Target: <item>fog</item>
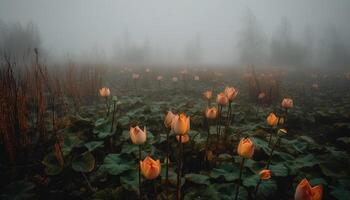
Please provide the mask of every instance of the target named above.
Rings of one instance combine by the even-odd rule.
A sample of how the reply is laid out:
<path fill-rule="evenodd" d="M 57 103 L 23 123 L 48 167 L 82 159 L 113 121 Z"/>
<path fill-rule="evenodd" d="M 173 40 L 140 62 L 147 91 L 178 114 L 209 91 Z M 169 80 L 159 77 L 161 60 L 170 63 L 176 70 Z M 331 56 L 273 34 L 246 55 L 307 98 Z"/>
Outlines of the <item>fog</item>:
<path fill-rule="evenodd" d="M 296 0 L 292 1 L 282 0 L 171 0 L 149 0 L 145 1 L 129 0 L 78 0 L 74 1 L 68 0 L 55 1 L 41 0 L 24 1 L 18 0 L 0 0 L 0 42 L 2 54 L 14 51 L 18 52 L 11 54 L 18 56 L 29 49 L 37 47 L 46 56 L 48 61 L 60 61 L 73 60 L 77 62 L 94 62 L 98 63 L 148 65 L 225 66 L 256 65 L 255 66 L 332 67 L 347 68 L 350 63 L 350 28 L 348 20 L 350 19 L 350 1 L 346 0 Z M 23 34 L 13 34 L 19 32 Z"/>

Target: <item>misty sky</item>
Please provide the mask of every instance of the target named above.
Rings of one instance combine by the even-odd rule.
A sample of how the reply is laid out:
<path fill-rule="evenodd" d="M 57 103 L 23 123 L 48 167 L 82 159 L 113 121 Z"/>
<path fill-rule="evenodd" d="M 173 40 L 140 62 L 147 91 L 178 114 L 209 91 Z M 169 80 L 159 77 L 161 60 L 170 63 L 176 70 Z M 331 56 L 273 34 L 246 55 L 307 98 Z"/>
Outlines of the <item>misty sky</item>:
<path fill-rule="evenodd" d="M 324 28 L 331 25 L 342 31 L 346 35 L 350 35 L 350 0 L 344 0 L 221 0 L 92 0 L 61 0 L 57 1 L 45 0 L 0 0 L 0 19 L 6 23 L 19 22 L 23 24 L 30 22 L 36 23 L 40 31 L 43 47 L 48 50 L 50 54 L 55 54 L 59 55 L 68 53 L 79 54 L 95 49 L 104 50 L 108 56 L 112 55 L 114 47 L 121 43 L 126 32 L 130 33 L 130 38 L 133 44 L 142 45 L 147 39 L 152 46 L 160 51 L 181 52 L 188 41 L 194 38 L 196 34 L 200 35 L 203 51 L 202 60 L 213 63 L 225 60 L 228 64 L 235 59 L 237 44 L 237 35 L 242 23 L 242 18 L 248 9 L 256 16 L 265 34 L 269 35 L 274 33 L 283 16 L 287 18 L 292 22 L 293 34 L 297 37 L 308 25 L 317 33 L 323 32 Z"/>

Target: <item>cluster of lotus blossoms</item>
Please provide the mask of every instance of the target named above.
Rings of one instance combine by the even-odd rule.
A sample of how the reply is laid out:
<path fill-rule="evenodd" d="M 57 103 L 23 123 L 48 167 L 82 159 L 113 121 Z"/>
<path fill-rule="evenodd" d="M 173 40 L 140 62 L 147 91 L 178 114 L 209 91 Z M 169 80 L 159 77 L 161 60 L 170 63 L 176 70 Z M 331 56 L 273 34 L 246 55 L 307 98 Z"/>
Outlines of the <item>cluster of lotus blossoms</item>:
<path fill-rule="evenodd" d="M 141 74 L 137 73 L 132 73 L 131 78 L 136 81 L 137 80 L 141 79 Z M 155 80 L 157 80 L 159 84 L 164 80 L 164 77 L 161 75 L 159 75 L 155 77 Z M 178 82 L 179 78 L 177 76 L 173 76 L 172 78 L 171 76 L 171 81 L 174 82 Z M 188 74 L 187 70 L 181 70 L 179 73 L 183 76 L 187 75 Z M 194 75 L 193 78 L 194 81 L 199 81 L 200 79 L 201 78 L 197 75 Z M 152 71 L 148 68 L 146 68 L 145 71 L 146 74 L 145 75 L 149 74 Z M 130 70 L 123 69 L 125 70 L 121 70 L 121 73 L 124 73 L 126 71 L 132 72 L 134 70 L 128 69 Z"/>
<path fill-rule="evenodd" d="M 165 127 L 169 129 L 169 133 L 167 133 L 167 142 L 166 175 L 166 183 L 168 183 L 169 153 L 169 134 L 174 133 L 179 144 L 177 179 L 177 199 L 181 199 L 181 178 L 183 150 L 182 144 L 187 143 L 190 139 L 188 134 L 190 129 L 190 117 L 185 114 L 186 113 L 175 114 L 171 111 L 168 111 L 165 117 L 164 122 Z M 149 154 L 145 159 L 141 160 L 141 146 L 147 141 L 147 133 L 145 125 L 142 130 L 139 126 L 130 127 L 129 133 L 132 143 L 139 146 L 139 185 L 140 199 L 141 197 L 141 174 L 148 180 L 156 179 L 160 175 L 161 169 L 161 164 L 159 159 L 155 161 Z M 278 116 L 274 113 L 270 113 L 265 120 L 271 129 L 269 144 L 270 147 L 273 135 L 272 133 L 275 128 L 277 128 L 276 141 L 271 148 L 270 156 L 266 166 L 259 173 L 260 179 L 255 188 L 254 192 L 255 198 L 259 187 L 262 181 L 271 179 L 272 174 L 269 168 L 274 151 L 278 145 L 281 137 L 287 133 L 287 130 L 277 127 L 284 124 L 287 116 L 287 111 L 293 107 L 293 100 L 289 98 L 284 98 L 282 101 L 281 106 L 285 111 L 285 116 Z M 216 100 L 219 110 L 215 106 L 211 106 L 211 100 L 213 95 L 212 91 L 205 91 L 203 94 L 204 99 L 207 100 L 207 107 L 205 111 L 205 117 L 208 121 L 217 119 L 217 134 L 219 137 L 220 131 L 220 127 L 223 122 L 221 118 L 223 108 L 228 106 L 227 127 L 230 123 L 231 113 L 231 104 L 238 94 L 238 91 L 233 87 L 226 87 L 225 90 L 217 95 Z M 307 179 L 303 179 L 298 185 L 295 191 L 295 200 L 322 200 L 323 189 L 321 185 L 319 185 L 312 187 Z M 240 185 L 242 181 L 242 172 L 245 160 L 253 158 L 255 146 L 253 142 L 250 138 L 246 137 L 240 140 L 237 149 L 237 154 L 242 158 L 240 166 L 239 180 L 236 189 L 235 199 L 239 198 L 238 197 Z M 110 94 L 109 88 L 104 87 L 99 90 L 100 96 L 107 99 Z M 208 142 L 210 133 L 208 127 L 208 136 L 206 146 L 206 152 L 208 149 Z"/>

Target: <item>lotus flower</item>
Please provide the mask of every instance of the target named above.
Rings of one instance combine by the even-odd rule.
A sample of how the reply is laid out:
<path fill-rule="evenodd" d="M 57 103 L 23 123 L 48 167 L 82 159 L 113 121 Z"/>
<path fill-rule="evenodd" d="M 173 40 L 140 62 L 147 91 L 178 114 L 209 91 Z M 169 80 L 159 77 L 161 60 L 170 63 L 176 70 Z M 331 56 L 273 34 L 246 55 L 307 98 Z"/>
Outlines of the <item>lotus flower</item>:
<path fill-rule="evenodd" d="M 320 185 L 319 185 L 312 187 L 311 186 L 306 178 L 304 178 L 298 185 L 295 192 L 295 197 L 294 195 L 295 200 L 321 200 L 323 195 L 323 187 Z"/>
<path fill-rule="evenodd" d="M 292 108 L 293 106 L 293 100 L 289 98 L 285 98 L 283 99 L 281 104 L 283 108 L 288 109 Z"/>
<path fill-rule="evenodd" d="M 237 96 L 238 94 L 238 90 L 237 90 L 233 87 L 226 87 L 224 91 L 225 94 L 229 100 L 229 101 L 233 101 Z"/>
<path fill-rule="evenodd" d="M 242 158 L 246 158 L 248 159 L 252 157 L 254 153 L 254 145 L 252 141 L 248 138 L 244 138 L 240 140 L 237 150 L 239 156 L 244 157 Z"/>
<path fill-rule="evenodd" d="M 272 127 L 275 126 L 277 126 L 279 122 L 279 118 L 273 113 L 270 113 L 268 117 L 267 118 L 267 124 Z"/>
<path fill-rule="evenodd" d="M 104 87 L 99 90 L 100 96 L 104 97 L 108 97 L 110 94 L 110 89 L 106 87 Z"/>
<path fill-rule="evenodd" d="M 161 169 L 161 167 L 160 160 L 154 160 L 149 156 L 148 156 L 142 161 L 140 161 L 140 165 L 141 171 L 143 175 L 146 179 L 151 180 L 156 178 L 159 176 Z"/>
<path fill-rule="evenodd" d="M 167 115 L 165 117 L 164 124 L 166 128 L 170 128 L 172 124 L 173 120 L 176 115 L 174 114 L 170 111 L 168 111 Z"/>
<path fill-rule="evenodd" d="M 226 106 L 227 105 L 229 100 L 227 96 L 226 96 L 224 92 L 221 92 L 223 93 L 219 93 L 217 96 L 217 99 L 216 100 L 218 104 L 222 106 Z"/>
<path fill-rule="evenodd" d="M 261 170 L 259 173 L 261 181 L 262 180 L 267 180 L 271 178 L 271 171 L 267 169 L 263 169 L 265 170 Z"/>
<path fill-rule="evenodd" d="M 206 118 L 211 119 L 215 119 L 217 116 L 217 110 L 215 106 L 214 106 L 210 108 L 207 108 L 205 113 L 206 117 Z"/>
<path fill-rule="evenodd" d="M 133 143 L 139 145 L 145 143 L 146 139 L 146 127 L 144 127 L 144 130 L 142 130 L 138 127 L 140 126 L 135 126 L 137 127 L 130 127 L 130 132 L 129 130 L 130 136 L 130 137 Z"/>
<path fill-rule="evenodd" d="M 173 130 L 175 134 L 182 135 L 184 135 L 188 133 L 190 129 L 190 117 L 188 117 L 183 113 L 179 114 L 181 115 L 177 115 L 173 118 L 172 125 L 172 130 Z"/>
<path fill-rule="evenodd" d="M 212 97 L 212 91 L 208 90 L 204 92 L 203 95 L 204 99 L 205 99 L 209 101 Z"/>

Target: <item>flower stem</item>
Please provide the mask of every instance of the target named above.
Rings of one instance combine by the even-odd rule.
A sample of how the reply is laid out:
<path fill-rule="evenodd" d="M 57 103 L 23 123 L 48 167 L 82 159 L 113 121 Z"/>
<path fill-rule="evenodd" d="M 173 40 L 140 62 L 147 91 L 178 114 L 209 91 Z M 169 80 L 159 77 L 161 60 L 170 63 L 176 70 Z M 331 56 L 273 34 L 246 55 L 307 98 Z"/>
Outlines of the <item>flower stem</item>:
<path fill-rule="evenodd" d="M 241 184 L 241 180 L 243 168 L 244 166 L 245 158 L 242 158 L 242 160 L 240 166 L 239 180 L 237 181 L 239 181 L 237 187 L 235 196 L 235 200 L 237 200 L 239 192 L 239 189 Z"/>
<path fill-rule="evenodd" d="M 170 149 L 169 136 L 169 132 L 171 131 L 167 132 L 167 142 L 166 157 L 166 182 L 165 180 L 166 188 L 166 193 L 167 199 L 169 194 L 168 188 L 169 174 L 169 153 Z"/>
<path fill-rule="evenodd" d="M 141 182 L 141 163 L 139 166 L 139 196 L 140 194 L 139 199 L 141 200 L 142 198 Z M 141 161 L 141 145 L 139 145 L 139 161 Z"/>
<path fill-rule="evenodd" d="M 108 96 L 106 96 L 105 99 L 107 110 L 107 118 L 109 116 L 109 112 L 110 110 L 108 100 Z"/>
<path fill-rule="evenodd" d="M 204 162 L 207 161 L 207 155 L 209 143 L 210 134 L 210 130 L 209 119 L 206 118 L 205 122 L 206 120 L 207 132 L 207 137 L 205 147 Z"/>
<path fill-rule="evenodd" d="M 216 149 L 218 152 L 219 143 L 220 135 L 221 123 L 221 119 L 222 107 L 220 104 L 219 106 L 218 118 L 217 123 L 217 138 Z"/>
<path fill-rule="evenodd" d="M 265 168 L 266 169 L 268 170 L 270 166 L 272 159 L 273 153 L 278 144 L 280 140 L 280 137 L 277 137 L 277 139 L 271 150 L 267 164 Z M 257 192 L 259 187 L 261 183 L 261 179 L 259 179 L 259 181 L 256 186 L 255 188 L 254 195 L 256 199 Z"/>
<path fill-rule="evenodd" d="M 177 183 L 177 200 L 181 200 L 181 179 L 182 163 L 182 135 L 179 135 L 179 145 L 178 166 Z"/>
<path fill-rule="evenodd" d="M 110 129 L 111 133 L 113 133 L 114 123 L 115 119 L 116 105 L 116 101 L 114 101 L 113 108 L 112 118 L 111 131 Z M 110 138 L 110 147 L 112 153 L 113 150 L 113 134 Z"/>
<path fill-rule="evenodd" d="M 89 188 L 93 193 L 95 190 L 91 185 L 88 179 L 84 173 L 85 172 L 81 172 L 81 173 Z"/>
<path fill-rule="evenodd" d="M 226 141 L 227 137 L 227 130 L 231 123 L 231 102 L 232 104 L 231 100 L 229 103 L 227 115 L 227 120 L 226 125 L 224 131 L 224 140 L 226 143 L 227 139 Z"/>

